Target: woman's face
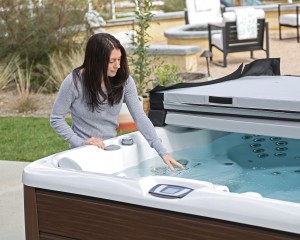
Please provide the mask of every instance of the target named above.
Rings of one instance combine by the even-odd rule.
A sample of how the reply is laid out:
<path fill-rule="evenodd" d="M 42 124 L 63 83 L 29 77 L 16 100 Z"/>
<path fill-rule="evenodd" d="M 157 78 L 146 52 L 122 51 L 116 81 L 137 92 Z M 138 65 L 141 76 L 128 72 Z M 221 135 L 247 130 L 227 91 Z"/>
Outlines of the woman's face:
<path fill-rule="evenodd" d="M 120 67 L 121 55 L 121 51 L 118 49 L 113 49 L 110 56 L 109 63 L 108 67 L 107 74 L 109 77 L 113 77 L 115 76 L 117 72 Z"/>

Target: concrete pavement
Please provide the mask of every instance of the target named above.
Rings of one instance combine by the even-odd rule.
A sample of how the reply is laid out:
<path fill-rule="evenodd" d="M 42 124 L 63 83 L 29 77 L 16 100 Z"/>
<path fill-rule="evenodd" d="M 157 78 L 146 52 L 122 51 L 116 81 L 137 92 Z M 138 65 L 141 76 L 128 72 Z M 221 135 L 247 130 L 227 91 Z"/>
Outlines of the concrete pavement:
<path fill-rule="evenodd" d="M 30 163 L 24 162 L 12 161 L 8 161 L 0 160 L 0 240 L 25 240 L 24 214 L 23 199 L 22 170 Z"/>

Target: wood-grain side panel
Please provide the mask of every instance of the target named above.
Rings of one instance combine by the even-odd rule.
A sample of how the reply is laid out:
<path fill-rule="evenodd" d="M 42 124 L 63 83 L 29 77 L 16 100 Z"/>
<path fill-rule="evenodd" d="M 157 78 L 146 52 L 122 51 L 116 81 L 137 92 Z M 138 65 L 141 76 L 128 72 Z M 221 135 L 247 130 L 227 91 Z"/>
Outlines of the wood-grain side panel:
<path fill-rule="evenodd" d="M 109 240 L 112 239 L 120 239 L 173 240 L 210 239 L 251 240 L 255 239 L 268 240 L 292 240 L 299 239 L 299 235 L 287 233 L 230 222 L 195 216 L 179 213 L 116 202 L 81 196 L 48 191 L 37 190 L 37 200 L 40 232 L 62 236 L 70 238 L 90 240 L 101 239 Z"/>
<path fill-rule="evenodd" d="M 25 231 L 26 239 L 29 240 L 39 240 L 39 236 L 38 217 L 36 201 L 36 195 L 35 188 L 29 187 L 24 185 L 23 189 L 24 193 L 24 203 Z"/>

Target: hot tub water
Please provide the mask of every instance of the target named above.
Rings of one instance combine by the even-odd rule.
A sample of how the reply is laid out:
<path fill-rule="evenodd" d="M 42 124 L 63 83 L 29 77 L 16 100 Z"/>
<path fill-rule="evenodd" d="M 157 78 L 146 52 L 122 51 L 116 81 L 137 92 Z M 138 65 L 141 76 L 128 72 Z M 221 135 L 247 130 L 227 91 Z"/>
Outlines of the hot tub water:
<path fill-rule="evenodd" d="M 147 160 L 136 166 L 127 169 L 123 172 L 126 176 L 131 177 L 160 176 L 164 175 L 212 182 L 215 184 L 226 185 L 231 192 L 241 193 L 248 192 L 256 192 L 260 194 L 264 197 L 300 203 L 300 140 L 256 135 L 252 135 L 235 133 L 231 133 L 208 144 L 197 147 L 171 153 L 171 155 L 185 166 L 185 170 L 176 169 L 173 173 L 164 165 L 159 157 Z"/>

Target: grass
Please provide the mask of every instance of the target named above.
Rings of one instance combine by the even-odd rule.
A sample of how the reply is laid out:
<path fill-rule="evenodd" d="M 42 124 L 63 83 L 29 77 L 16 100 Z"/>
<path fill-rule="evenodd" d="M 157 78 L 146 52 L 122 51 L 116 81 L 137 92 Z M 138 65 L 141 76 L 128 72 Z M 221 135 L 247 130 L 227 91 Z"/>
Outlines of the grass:
<path fill-rule="evenodd" d="M 50 125 L 49 118 L 41 117 L 0 117 L 0 160 L 13 160 L 31 162 L 36 160 L 68 149 L 68 143 L 53 130 Z M 119 131 L 118 135 L 126 134 L 126 131 Z M 71 124 L 71 119 L 67 119 L 67 123 Z"/>
<path fill-rule="evenodd" d="M 68 148 L 68 143 L 61 138 L 51 127 L 49 122 L 49 118 L 25 117 L 0 117 L 0 159 L 5 160 L 12 160 L 25 161 L 30 162 L 55 153 L 69 149 Z"/>

